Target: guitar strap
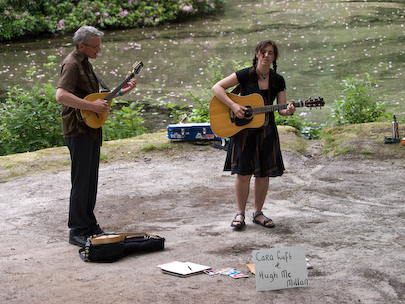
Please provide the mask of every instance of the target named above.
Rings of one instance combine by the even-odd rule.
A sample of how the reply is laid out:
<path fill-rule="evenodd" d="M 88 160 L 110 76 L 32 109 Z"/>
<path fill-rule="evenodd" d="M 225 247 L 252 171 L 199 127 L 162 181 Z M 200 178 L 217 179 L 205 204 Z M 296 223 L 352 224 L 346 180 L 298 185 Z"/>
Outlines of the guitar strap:
<path fill-rule="evenodd" d="M 268 97 L 267 104 L 271 105 L 270 104 L 271 92 L 271 70 L 270 68 L 269 77 L 268 92 Z"/>
<path fill-rule="evenodd" d="M 96 74 L 94 70 L 93 71 L 93 72 L 95 76 L 99 82 L 101 86 L 102 87 L 104 92 L 109 92 L 111 91 L 100 77 Z"/>
<path fill-rule="evenodd" d="M 237 95 L 239 95 L 240 91 L 240 84 L 239 84 L 230 92 Z"/>
<path fill-rule="evenodd" d="M 271 97 L 271 70 L 270 68 L 269 76 L 268 93 L 267 104 L 270 105 Z M 270 120 L 270 112 L 266 112 L 268 113 L 265 113 L 265 122 L 264 126 L 267 126 Z"/>

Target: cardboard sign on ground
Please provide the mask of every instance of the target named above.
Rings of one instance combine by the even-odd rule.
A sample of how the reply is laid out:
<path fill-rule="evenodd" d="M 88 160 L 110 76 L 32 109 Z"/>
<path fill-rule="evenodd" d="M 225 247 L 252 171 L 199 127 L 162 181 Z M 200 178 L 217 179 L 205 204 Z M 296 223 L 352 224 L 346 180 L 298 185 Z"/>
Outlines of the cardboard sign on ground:
<path fill-rule="evenodd" d="M 305 253 L 305 249 L 302 247 L 285 247 L 283 248 L 278 248 L 258 250 L 253 250 L 253 259 L 255 268 L 256 286 L 257 291 L 273 290 L 308 286 L 308 280 L 307 265 Z"/>

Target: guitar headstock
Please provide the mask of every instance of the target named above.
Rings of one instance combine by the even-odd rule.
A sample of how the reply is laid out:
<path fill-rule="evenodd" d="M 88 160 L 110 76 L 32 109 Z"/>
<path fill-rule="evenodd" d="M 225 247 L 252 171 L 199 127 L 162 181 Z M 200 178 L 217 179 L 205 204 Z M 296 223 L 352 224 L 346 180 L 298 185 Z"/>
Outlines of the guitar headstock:
<path fill-rule="evenodd" d="M 323 98 L 320 97 L 315 99 L 310 98 L 310 99 L 304 102 L 306 108 L 307 107 L 320 107 L 324 106 L 325 102 L 324 102 Z"/>
<path fill-rule="evenodd" d="M 143 67 L 143 65 L 142 61 L 138 61 L 137 63 L 136 61 L 132 67 L 132 73 L 137 74 L 139 74 Z"/>

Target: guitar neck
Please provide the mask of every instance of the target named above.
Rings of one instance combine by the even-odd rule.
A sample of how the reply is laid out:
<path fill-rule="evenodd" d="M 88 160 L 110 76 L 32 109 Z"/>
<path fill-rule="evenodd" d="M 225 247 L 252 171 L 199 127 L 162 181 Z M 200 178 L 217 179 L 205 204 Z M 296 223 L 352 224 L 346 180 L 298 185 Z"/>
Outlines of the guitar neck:
<path fill-rule="evenodd" d="M 259 114 L 263 113 L 272 112 L 280 110 L 285 109 L 287 108 L 288 104 L 277 104 L 275 105 L 268 105 L 260 107 L 255 107 L 253 110 L 253 114 Z M 301 102 L 293 103 L 292 103 L 294 106 L 296 108 L 305 106 L 303 102 L 299 101 Z"/>

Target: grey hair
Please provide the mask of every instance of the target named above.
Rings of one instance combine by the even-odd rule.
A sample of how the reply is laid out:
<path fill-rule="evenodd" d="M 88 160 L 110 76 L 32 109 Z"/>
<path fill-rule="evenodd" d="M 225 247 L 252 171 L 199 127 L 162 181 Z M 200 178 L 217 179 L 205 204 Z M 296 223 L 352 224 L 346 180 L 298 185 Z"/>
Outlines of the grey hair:
<path fill-rule="evenodd" d="M 89 41 L 91 37 L 96 36 L 100 38 L 105 34 L 94 27 L 90 26 L 82 26 L 75 32 L 73 37 L 73 41 L 77 48 L 79 45 L 79 43 L 84 43 Z"/>

